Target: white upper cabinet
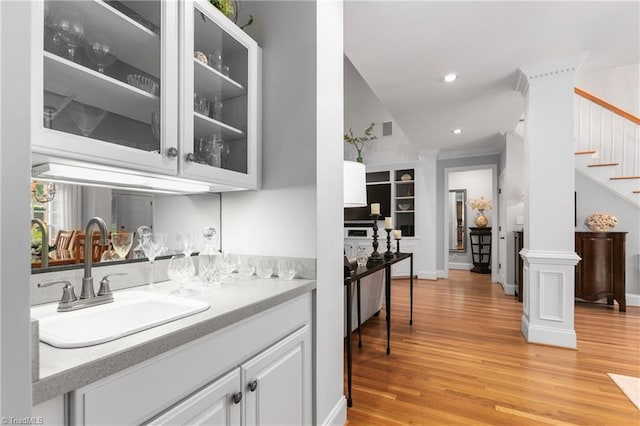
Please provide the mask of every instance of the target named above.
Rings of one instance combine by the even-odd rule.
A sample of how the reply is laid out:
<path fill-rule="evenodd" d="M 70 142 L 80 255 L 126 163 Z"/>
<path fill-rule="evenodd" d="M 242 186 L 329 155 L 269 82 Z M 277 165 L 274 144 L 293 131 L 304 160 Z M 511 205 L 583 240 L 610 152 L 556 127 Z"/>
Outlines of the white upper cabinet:
<path fill-rule="evenodd" d="M 236 25 L 225 17 L 206 0 L 180 1 L 182 23 L 180 41 L 180 75 L 186 76 L 180 82 L 181 105 L 180 170 L 182 176 L 194 179 L 204 180 L 212 176 L 216 182 L 255 189 L 259 188 L 259 106 L 261 53 L 257 43 Z"/>
<path fill-rule="evenodd" d="M 228 188 L 258 189 L 260 49 L 254 41 L 207 2 L 145 0 L 133 1 L 61 1 L 46 0 L 33 3 L 33 37 L 32 46 L 34 70 L 32 77 L 36 95 L 32 100 L 32 151 L 51 160 L 74 160 L 172 176 L 186 177 Z M 194 57 L 195 50 L 218 57 L 213 67 Z M 194 110 L 194 94 L 198 94 L 199 108 Z"/>

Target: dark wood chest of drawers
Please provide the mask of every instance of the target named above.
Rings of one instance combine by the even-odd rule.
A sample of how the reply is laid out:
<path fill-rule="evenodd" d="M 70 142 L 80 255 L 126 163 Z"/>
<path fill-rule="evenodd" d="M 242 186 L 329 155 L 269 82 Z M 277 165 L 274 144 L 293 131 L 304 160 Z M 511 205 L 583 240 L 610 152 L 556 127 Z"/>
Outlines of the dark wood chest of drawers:
<path fill-rule="evenodd" d="M 612 305 L 614 299 L 617 301 L 621 312 L 626 312 L 625 287 L 625 244 L 626 232 L 575 232 L 575 251 L 582 259 L 575 267 L 575 297 L 586 301 L 593 302 L 606 298 L 607 304 Z"/>

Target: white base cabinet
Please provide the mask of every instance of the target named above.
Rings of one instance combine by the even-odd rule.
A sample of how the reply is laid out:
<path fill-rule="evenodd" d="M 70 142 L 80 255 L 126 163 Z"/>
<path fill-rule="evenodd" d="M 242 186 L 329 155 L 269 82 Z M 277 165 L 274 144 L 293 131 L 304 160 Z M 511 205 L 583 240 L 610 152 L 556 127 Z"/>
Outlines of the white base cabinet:
<path fill-rule="evenodd" d="M 70 411 L 69 424 L 78 425 L 182 424 L 233 425 L 245 424 L 304 425 L 312 423 L 312 294 L 308 293 L 242 321 L 84 387 L 69 393 Z"/>

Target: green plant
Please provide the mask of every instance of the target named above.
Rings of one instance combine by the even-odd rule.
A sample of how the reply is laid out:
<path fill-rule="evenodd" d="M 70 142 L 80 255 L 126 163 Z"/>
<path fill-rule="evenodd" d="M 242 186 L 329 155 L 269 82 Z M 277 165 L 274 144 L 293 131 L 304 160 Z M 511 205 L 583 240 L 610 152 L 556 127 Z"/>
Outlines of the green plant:
<path fill-rule="evenodd" d="M 344 134 L 344 142 L 352 145 L 356 148 L 357 152 L 357 156 L 356 161 L 361 163 L 363 162 L 362 155 L 362 151 L 367 143 L 377 139 L 377 136 L 373 135 L 372 134 L 375 123 L 371 123 L 371 124 L 364 132 L 364 136 L 356 137 L 354 136 L 351 128 L 350 127 L 349 132 Z"/>
<path fill-rule="evenodd" d="M 219 10 L 226 16 L 231 19 L 237 24 L 238 18 L 238 14 L 240 7 L 240 2 L 237 0 L 209 0 L 210 3 Z M 246 28 L 254 22 L 254 19 L 252 15 L 249 15 L 249 19 L 247 23 L 239 27 L 242 29 Z"/>

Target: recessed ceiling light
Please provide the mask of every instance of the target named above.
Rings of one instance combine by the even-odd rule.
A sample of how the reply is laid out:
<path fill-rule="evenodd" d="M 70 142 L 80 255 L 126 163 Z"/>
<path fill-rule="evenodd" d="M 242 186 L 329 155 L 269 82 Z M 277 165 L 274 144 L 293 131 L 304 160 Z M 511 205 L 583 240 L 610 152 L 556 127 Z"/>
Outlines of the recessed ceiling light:
<path fill-rule="evenodd" d="M 452 133 L 456 135 L 458 135 L 462 133 L 462 129 L 458 128 L 451 130 L 451 134 Z"/>
<path fill-rule="evenodd" d="M 450 83 L 456 80 L 457 79 L 457 75 L 454 73 L 448 73 L 442 77 L 442 81 L 446 83 Z"/>

